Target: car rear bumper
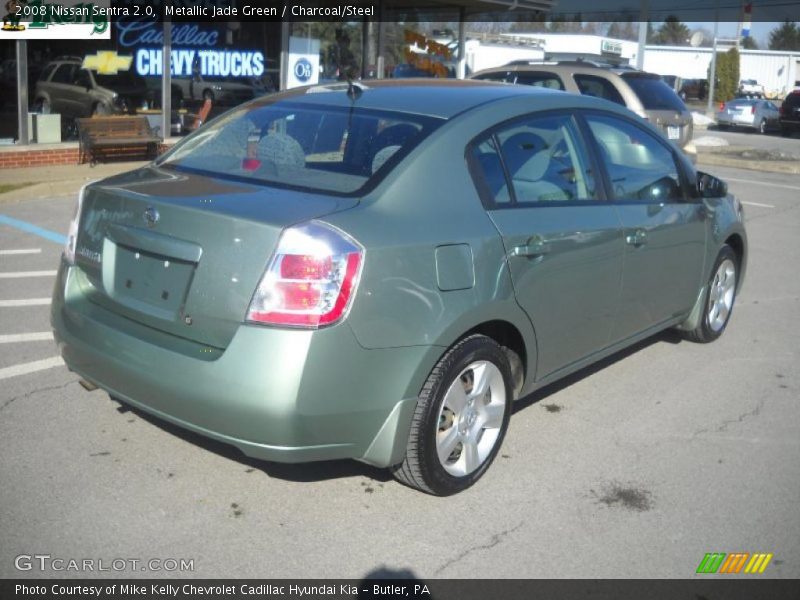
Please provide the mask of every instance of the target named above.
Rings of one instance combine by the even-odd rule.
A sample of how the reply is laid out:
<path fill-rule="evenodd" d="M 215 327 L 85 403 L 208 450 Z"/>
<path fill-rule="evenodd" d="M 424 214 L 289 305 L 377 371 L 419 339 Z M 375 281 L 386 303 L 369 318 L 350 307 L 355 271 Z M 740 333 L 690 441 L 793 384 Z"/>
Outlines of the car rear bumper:
<path fill-rule="evenodd" d="M 347 458 L 358 459 L 381 467 L 401 462 L 417 397 L 408 386 L 431 348 L 414 347 L 368 350 L 361 347 L 346 324 L 316 331 L 241 326 L 224 352 L 162 333 L 115 314 L 87 300 L 65 263 L 61 263 L 50 314 L 55 338 L 67 366 L 114 397 L 176 425 L 236 447 L 250 457 L 279 462 L 299 462 Z"/>

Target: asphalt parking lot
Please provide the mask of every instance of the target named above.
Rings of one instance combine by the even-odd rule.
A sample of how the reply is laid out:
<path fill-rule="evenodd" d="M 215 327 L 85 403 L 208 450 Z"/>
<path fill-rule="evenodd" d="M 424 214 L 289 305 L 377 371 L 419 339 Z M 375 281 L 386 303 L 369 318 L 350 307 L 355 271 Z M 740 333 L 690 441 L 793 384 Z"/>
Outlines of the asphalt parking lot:
<path fill-rule="evenodd" d="M 706 552 L 773 552 L 765 577 L 800 578 L 800 344 L 800 243 L 800 176 L 707 168 L 725 179 L 745 204 L 751 250 L 747 278 L 726 334 L 713 345 L 695 345 L 667 332 L 519 402 L 500 456 L 484 478 L 469 491 L 449 499 L 426 496 L 395 483 L 387 473 L 349 461 L 290 466 L 261 463 L 240 457 L 236 451 L 124 409 L 101 391 L 87 392 L 59 361 L 49 333 L 48 306 L 60 245 L 0 222 L 0 577 L 110 576 L 277 577 L 358 577 L 401 572 L 422 578 L 691 577 Z M 63 559 L 184 559 L 194 561 L 192 572 L 137 571 L 77 573 L 14 568 L 17 555 L 44 554 Z M 62 234 L 73 211 L 73 200 L 59 198 L 0 205 L 1 214 Z"/>

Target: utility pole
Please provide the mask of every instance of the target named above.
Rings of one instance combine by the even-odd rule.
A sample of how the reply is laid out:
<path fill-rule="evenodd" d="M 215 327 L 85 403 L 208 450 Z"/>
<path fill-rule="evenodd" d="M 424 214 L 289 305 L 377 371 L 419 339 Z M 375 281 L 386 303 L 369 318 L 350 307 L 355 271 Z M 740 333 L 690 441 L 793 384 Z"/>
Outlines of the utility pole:
<path fill-rule="evenodd" d="M 710 66 L 708 91 L 707 112 L 707 116 L 712 117 L 714 116 L 713 108 L 714 96 L 716 85 L 716 66 L 717 48 L 718 26 L 718 10 L 719 2 L 717 0 L 716 4 L 715 13 L 714 32 L 713 37 L 712 54 Z"/>
<path fill-rule="evenodd" d="M 648 9 L 648 0 L 642 0 L 641 4 L 638 41 L 637 58 L 636 66 L 638 70 L 643 70 L 644 66 L 644 60 L 645 48 L 647 41 L 647 34 L 649 22 Z"/>

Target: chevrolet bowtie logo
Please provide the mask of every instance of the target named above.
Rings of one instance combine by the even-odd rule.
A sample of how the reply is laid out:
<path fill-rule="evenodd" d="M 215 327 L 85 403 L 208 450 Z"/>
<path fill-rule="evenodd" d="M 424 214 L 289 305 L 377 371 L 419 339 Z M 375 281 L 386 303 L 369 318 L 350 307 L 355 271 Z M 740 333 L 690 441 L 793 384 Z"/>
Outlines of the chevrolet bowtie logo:
<path fill-rule="evenodd" d="M 112 75 L 116 74 L 120 71 L 126 71 L 130 69 L 133 57 L 131 56 L 120 56 L 114 51 L 99 51 L 94 55 L 89 55 L 85 56 L 82 64 L 82 68 L 92 70 L 102 75 Z"/>

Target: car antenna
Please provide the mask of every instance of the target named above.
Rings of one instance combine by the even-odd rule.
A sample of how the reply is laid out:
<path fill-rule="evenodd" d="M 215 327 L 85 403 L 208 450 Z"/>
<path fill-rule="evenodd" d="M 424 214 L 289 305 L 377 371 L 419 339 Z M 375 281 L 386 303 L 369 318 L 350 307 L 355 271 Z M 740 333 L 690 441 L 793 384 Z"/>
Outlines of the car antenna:
<path fill-rule="evenodd" d="M 362 94 L 364 90 L 363 86 L 358 83 L 354 82 L 351 77 L 348 76 L 347 81 L 348 86 L 346 94 L 350 100 L 354 102 L 359 99 Z"/>

